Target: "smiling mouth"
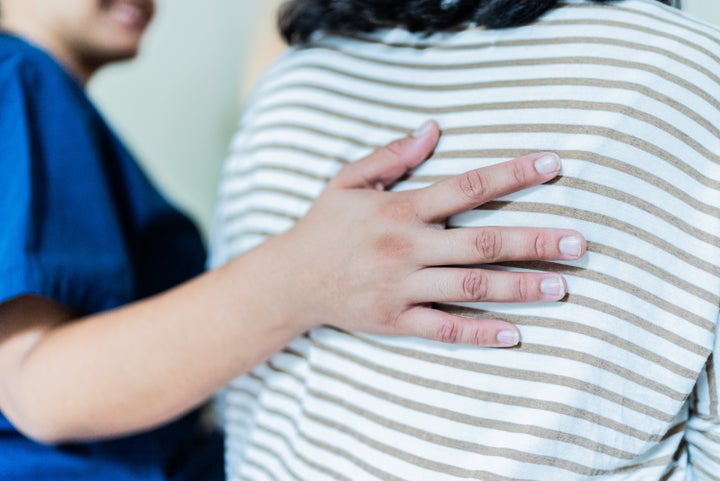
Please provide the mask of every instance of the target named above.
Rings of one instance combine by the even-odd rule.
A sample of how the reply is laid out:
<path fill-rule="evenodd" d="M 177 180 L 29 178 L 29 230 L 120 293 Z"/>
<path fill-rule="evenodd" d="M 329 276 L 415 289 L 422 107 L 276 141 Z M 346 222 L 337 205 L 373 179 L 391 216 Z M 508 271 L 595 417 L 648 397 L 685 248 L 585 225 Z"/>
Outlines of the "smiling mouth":
<path fill-rule="evenodd" d="M 152 17 L 153 10 L 151 5 L 147 2 L 127 1 L 118 0 L 108 2 L 108 11 L 113 17 L 117 21 L 123 25 L 132 29 L 139 30 L 143 30 L 149 23 Z"/>

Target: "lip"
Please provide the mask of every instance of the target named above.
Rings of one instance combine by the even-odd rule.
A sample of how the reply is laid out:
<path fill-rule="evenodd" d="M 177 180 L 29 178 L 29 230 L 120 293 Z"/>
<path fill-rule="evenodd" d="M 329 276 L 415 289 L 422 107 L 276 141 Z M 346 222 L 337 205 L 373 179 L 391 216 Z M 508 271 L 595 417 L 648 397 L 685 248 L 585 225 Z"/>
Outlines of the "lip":
<path fill-rule="evenodd" d="M 152 1 L 134 0 L 111 0 L 107 6 L 108 13 L 119 23 L 128 28 L 135 30 L 144 30 L 151 21 L 154 11 L 154 6 Z"/>

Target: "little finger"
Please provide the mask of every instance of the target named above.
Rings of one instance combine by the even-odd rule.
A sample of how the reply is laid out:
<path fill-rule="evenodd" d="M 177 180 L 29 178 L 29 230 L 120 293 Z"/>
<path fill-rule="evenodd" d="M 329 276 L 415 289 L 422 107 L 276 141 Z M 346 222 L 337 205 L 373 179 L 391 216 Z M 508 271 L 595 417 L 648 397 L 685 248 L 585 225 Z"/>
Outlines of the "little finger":
<path fill-rule="evenodd" d="M 520 333 L 516 326 L 505 321 L 486 319 L 472 319 L 450 314 L 439 310 L 426 307 L 417 306 L 403 313 L 395 324 L 396 331 L 389 334 L 413 336 L 453 344 L 463 344 L 487 347 L 509 347 L 516 346 L 520 341 Z"/>

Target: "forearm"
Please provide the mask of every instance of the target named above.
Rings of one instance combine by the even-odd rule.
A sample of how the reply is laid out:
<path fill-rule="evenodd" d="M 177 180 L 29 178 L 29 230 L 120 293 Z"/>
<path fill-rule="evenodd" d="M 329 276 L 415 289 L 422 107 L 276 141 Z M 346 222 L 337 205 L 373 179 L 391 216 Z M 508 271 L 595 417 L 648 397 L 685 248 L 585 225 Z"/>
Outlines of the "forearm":
<path fill-rule="evenodd" d="M 12 385 L 12 396 L 3 406 L 12 419 L 31 436 L 46 442 L 106 437 L 142 430 L 172 419 L 199 404 L 233 378 L 247 371 L 280 349 L 303 331 L 303 327 L 292 324 L 287 314 L 288 303 L 279 303 L 273 292 L 272 267 L 261 252 L 255 251 L 167 293 L 111 312 L 57 325 L 36 341 L 6 384 Z"/>

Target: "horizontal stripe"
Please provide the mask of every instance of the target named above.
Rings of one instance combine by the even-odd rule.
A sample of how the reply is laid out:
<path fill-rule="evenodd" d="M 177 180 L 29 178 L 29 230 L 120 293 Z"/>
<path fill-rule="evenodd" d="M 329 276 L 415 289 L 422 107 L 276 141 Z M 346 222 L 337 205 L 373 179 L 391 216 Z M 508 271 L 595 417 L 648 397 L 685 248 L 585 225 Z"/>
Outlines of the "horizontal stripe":
<path fill-rule="evenodd" d="M 720 189 L 720 180 L 702 175 L 692 166 L 676 156 L 658 146 L 638 137 L 608 127 L 585 125 L 551 124 L 539 123 L 537 124 L 487 125 L 469 126 L 443 129 L 444 135 L 456 135 L 502 133 L 514 134 L 525 133 L 559 133 L 571 135 L 584 135 L 602 137 L 626 144 L 655 156 L 656 158 L 673 166 L 698 182 L 713 189 Z M 350 99 L 361 100 L 370 105 L 378 105 L 395 110 L 404 111 L 419 112 L 430 115 L 464 112 L 481 111 L 485 108 L 486 104 L 439 107 L 420 106 L 390 102 L 382 100 L 364 98 L 339 90 L 326 87 L 321 85 L 304 83 L 295 87 L 316 90 Z M 344 162 L 348 161 L 338 157 L 323 153 L 318 157 Z M 283 143 L 255 144 L 252 149 L 269 148 L 268 145 L 288 145 Z M 296 150 L 313 155 L 316 151 L 303 146 L 297 146 Z M 706 158 L 718 164 L 720 157 L 703 148 L 711 156 Z M 246 151 L 242 154 L 249 155 L 253 151 Z"/>
<path fill-rule="evenodd" d="M 480 61 L 476 62 L 445 64 L 447 63 L 430 63 L 426 62 L 418 63 L 404 61 L 395 59 L 390 60 L 326 46 L 316 48 L 317 52 L 325 50 L 337 53 L 345 57 L 363 61 L 372 64 L 390 66 L 399 69 L 437 71 L 467 70 L 474 69 L 489 69 L 509 67 L 524 67 L 558 65 L 590 65 L 612 67 L 629 70 L 638 70 L 653 74 L 692 93 L 705 101 L 716 109 L 720 109 L 720 100 L 714 98 L 706 91 L 680 77 L 655 66 L 644 63 L 612 58 L 578 56 L 535 58 L 514 58 L 509 60 Z"/>
<path fill-rule="evenodd" d="M 307 432 L 301 429 L 296 421 L 293 417 L 282 411 L 265 406 L 264 409 L 265 414 L 274 416 L 282 419 L 292 427 L 294 435 L 316 448 L 330 453 L 352 463 L 362 470 L 383 480 L 392 481 L 406 481 L 362 460 L 358 457 L 345 450 L 340 449 L 329 443 L 312 436 Z M 296 448 L 290 440 L 282 432 L 267 426 L 265 423 L 257 422 L 256 429 L 281 441 L 285 447 L 297 455 L 296 460 L 305 463 L 308 458 L 298 456 Z M 284 468 L 288 471 L 288 466 L 280 456 L 271 448 L 267 448 L 267 454 L 275 458 L 282 463 Z M 268 387 L 268 390 L 276 394 L 285 396 L 292 400 L 296 399 L 278 389 Z M 250 442 L 253 448 L 257 449 L 259 445 L 257 441 L 253 439 Z"/>
<path fill-rule="evenodd" d="M 652 172 L 640 169 L 615 159 L 592 152 L 580 151 L 554 150 L 563 159 L 577 159 L 614 169 L 643 180 L 677 198 L 682 202 L 706 214 L 720 217 L 720 208 L 703 202 L 672 184 L 656 176 Z M 545 150 L 541 148 L 533 149 L 529 148 L 521 150 L 501 149 L 488 149 L 465 151 L 438 151 L 431 158 L 435 160 L 453 158 L 475 158 L 479 159 L 496 158 L 517 158 L 534 151 Z M 283 172 L 291 173 L 316 180 L 329 181 L 329 178 L 312 174 L 300 168 L 293 168 L 286 166 L 275 165 L 270 162 L 265 162 L 261 165 L 253 165 L 248 168 L 230 171 L 227 178 L 244 177 L 261 170 L 277 170 Z M 334 140 L 341 140 L 341 137 L 320 129 L 311 128 L 301 124 L 287 123 L 280 124 L 260 125 L 264 130 L 286 128 L 311 133 Z M 413 182 L 428 183 L 444 180 L 447 176 L 437 176 L 433 177 L 413 175 L 407 179 Z M 357 139 L 347 139 L 350 143 L 373 150 L 380 147 L 380 145 L 365 143 Z M 255 155 L 262 151 L 264 146 L 260 145 L 244 152 L 248 155 Z M 328 109 L 317 109 L 319 111 L 336 117 L 341 114 Z M 444 131 L 443 138 L 464 134 L 460 132 Z M 347 115 L 346 119 L 362 123 L 362 119 Z M 400 126 L 392 128 L 406 135 Z M 557 179 L 573 179 L 565 174 Z M 317 110 L 310 106 L 304 106 L 309 110 Z M 323 155 L 318 152 L 318 156 Z"/>
<path fill-rule="evenodd" d="M 589 438 L 562 431 L 553 430 L 534 425 L 513 423 L 464 414 L 448 409 L 444 409 L 397 396 L 374 388 L 371 384 L 361 383 L 351 378 L 313 364 L 312 371 L 320 375 L 351 386 L 356 389 L 393 404 L 418 412 L 469 425 L 504 431 L 529 435 L 548 440 L 558 440 L 621 459 L 632 459 L 635 454 L 617 449 L 614 447 L 595 442 Z M 352 410 L 363 417 L 367 411 L 354 406 Z M 324 401 L 333 403 L 331 396 L 325 395 Z M 313 397 L 321 394 L 314 390 L 308 391 Z"/>
<path fill-rule="evenodd" d="M 602 358 L 579 351 L 570 349 L 553 346 L 539 345 L 523 342 L 521 350 L 526 353 L 547 356 L 553 356 L 571 360 L 589 365 L 601 370 L 607 371 L 624 378 L 628 381 L 650 389 L 668 398 L 678 401 L 684 401 L 688 395 L 679 391 L 674 390 L 663 384 L 638 374 L 631 370 Z"/>
<path fill-rule="evenodd" d="M 445 312 L 475 319 L 494 319 L 503 320 L 520 325 L 550 328 L 560 331 L 576 333 L 604 341 L 656 364 L 679 376 L 692 380 L 698 376 L 696 372 L 663 356 L 609 332 L 580 323 L 536 316 L 521 316 L 475 308 L 438 303 L 435 307 Z"/>
<path fill-rule="evenodd" d="M 705 158 L 716 163 L 720 163 L 720 154 L 711 151 L 693 138 L 667 122 L 659 118 L 631 107 L 612 103 L 571 100 L 529 100 L 516 102 L 492 102 L 463 106 L 474 111 L 483 111 L 506 110 L 513 111 L 553 109 L 608 112 L 616 113 L 651 125 L 673 136 L 693 149 Z M 328 129 L 316 128 L 291 122 L 274 122 L 270 127 L 259 122 L 250 132 L 259 131 L 266 132 L 270 129 L 291 129 L 303 131 L 358 146 L 371 148 L 378 146 L 369 144 L 361 140 L 328 132 Z M 442 132 L 444 136 L 466 134 L 461 130 L 447 129 Z M 429 87 L 429 90 L 439 90 L 434 87 Z"/>
<path fill-rule="evenodd" d="M 497 211 L 503 210 L 523 212 L 531 212 L 555 215 L 581 220 L 608 227 L 623 232 L 628 233 L 675 256 L 691 265 L 705 271 L 714 276 L 720 276 L 720 267 L 681 249 L 667 241 L 653 234 L 621 220 L 593 212 L 570 207 L 517 201 L 512 202 L 500 201 L 492 201 L 483 205 L 478 209 Z M 703 324 L 708 321 L 704 320 Z"/>
<path fill-rule="evenodd" d="M 720 472 L 716 471 L 711 473 L 708 469 L 706 469 L 704 464 L 702 464 L 697 460 L 693 465 L 692 469 L 696 472 L 696 476 L 701 475 L 705 478 L 700 478 L 708 481 L 720 481 Z M 712 466 L 712 470 L 718 469 L 717 466 Z"/>
<path fill-rule="evenodd" d="M 496 448 L 479 444 L 456 440 L 417 429 L 398 422 L 389 420 L 373 413 L 365 412 L 369 420 L 378 424 L 384 424 L 387 428 L 427 442 L 471 453 L 480 454 L 486 456 L 500 457 L 529 464 L 553 466 L 571 472 L 587 475 L 595 475 L 603 472 L 591 467 L 556 457 L 533 454 L 509 448 Z M 329 400 L 349 411 L 357 413 L 353 405 L 339 398 L 315 392 L 313 397 L 323 401 Z M 333 424 L 337 426 L 348 426 L 339 422 Z M 437 471 L 446 472 L 439 465 Z M 344 427 L 343 432 L 348 432 L 351 430 Z M 315 418 L 322 418 L 318 414 Z M 362 438 L 369 439 L 367 436 Z"/>
<path fill-rule="evenodd" d="M 720 46 L 720 40 L 715 36 L 707 32 L 694 27 L 695 22 L 690 21 L 680 22 L 676 20 L 683 17 L 676 16 L 673 10 L 672 15 L 675 20 L 657 15 L 647 11 L 643 11 L 626 7 L 621 4 L 613 4 L 613 8 L 618 11 L 630 13 L 647 18 L 659 21 L 665 24 L 674 26 L 679 28 L 696 34 Z M 587 9 L 588 13 L 592 13 L 591 9 L 605 8 L 605 5 L 593 4 L 565 4 L 563 8 Z M 715 35 L 720 35 L 720 31 L 715 29 Z M 704 25 L 709 30 L 713 29 L 708 25 Z"/>
<path fill-rule="evenodd" d="M 617 422 L 600 414 L 558 402 L 505 395 L 428 379 L 392 369 L 317 341 L 313 339 L 313 343 L 316 348 L 347 360 L 358 365 L 392 378 L 398 379 L 418 386 L 479 400 L 551 412 L 584 420 L 635 438 L 644 441 L 657 441 L 661 439 L 656 435 Z"/>
<path fill-rule="evenodd" d="M 662 268 L 662 266 L 650 263 L 636 256 L 633 256 L 621 250 L 595 242 L 588 242 L 587 247 L 589 251 L 604 255 L 634 266 L 658 278 L 683 290 L 688 293 L 712 304 L 720 305 L 720 296 L 716 293 L 706 289 L 701 286 L 693 284 L 682 278 Z"/>
<path fill-rule="evenodd" d="M 563 386 L 582 391 L 607 400 L 659 420 L 670 421 L 673 417 L 653 407 L 633 400 L 597 385 L 581 381 L 575 378 L 533 370 L 522 370 L 473 362 L 396 347 L 378 343 L 363 337 L 355 337 L 356 340 L 372 346 L 376 349 L 423 361 L 431 364 L 483 374 L 496 376 L 508 379 L 518 379 L 536 383 Z M 316 344 L 322 345 L 323 349 L 328 349 L 326 345 L 315 340 Z M 531 350 L 527 350 L 523 347 L 520 351 L 531 353 Z"/>
<path fill-rule="evenodd" d="M 720 63 L 720 57 L 713 52 L 698 44 L 690 41 L 687 38 L 671 34 L 665 31 L 655 29 L 638 24 L 605 19 L 599 19 L 567 20 L 555 19 L 553 20 L 542 20 L 538 22 L 539 25 L 556 26 L 596 26 L 620 28 L 628 30 L 634 30 L 654 36 L 664 38 L 681 44 L 706 56 L 713 62 Z"/>
<path fill-rule="evenodd" d="M 259 462 L 255 462 L 251 459 L 244 460 L 244 464 L 264 473 L 264 475 L 271 479 L 273 481 L 282 481 L 274 475 L 272 471 L 267 468 L 264 464 Z M 246 481 L 251 481 L 256 478 L 250 478 L 240 474 L 240 479 Z M 271 449 L 264 447 L 265 448 L 259 448 L 259 450 L 265 449 L 266 454 L 270 454 Z"/>
<path fill-rule="evenodd" d="M 579 78 L 566 77 L 562 78 L 505 79 L 501 80 L 476 82 L 465 84 L 434 85 L 427 88 L 433 91 L 445 89 L 452 90 L 478 90 L 522 88 L 561 87 L 588 87 L 611 90 L 624 90 L 630 92 L 635 92 L 659 102 L 669 107 L 701 125 L 713 135 L 719 135 L 720 129 L 715 124 L 673 98 L 644 85 L 626 81 L 591 78 Z M 373 78 L 361 76 L 322 65 L 311 67 L 324 70 L 334 74 L 366 81 L 372 82 Z M 315 83 L 293 81 L 282 85 L 283 88 L 312 89 L 329 88 L 326 86 Z M 421 89 L 425 91 L 425 87 L 411 84 L 382 80 L 383 84 L 410 89 Z M 265 105 L 258 111 L 263 114 L 274 108 L 296 105 L 308 105 L 297 102 L 289 105 L 284 103 Z M 381 127 L 371 120 L 364 119 L 369 125 Z M 370 99 L 361 98 L 357 99 L 364 103 L 372 102 Z M 339 95 L 346 93 L 338 90 L 329 90 Z M 387 125 L 383 128 L 396 129 L 391 125 Z M 319 110 L 323 107 L 313 106 L 311 108 Z"/>
<path fill-rule="evenodd" d="M 475 51 L 486 48 L 509 48 L 521 47 L 530 48 L 542 46 L 558 46 L 565 47 L 577 45 L 606 46 L 625 48 L 634 52 L 647 52 L 671 59 L 705 76 L 720 86 L 720 78 L 713 72 L 701 65 L 675 53 L 671 50 L 651 45 L 612 38 L 598 36 L 594 37 L 586 36 L 564 36 L 560 38 L 537 38 L 517 40 L 502 40 L 460 45 L 449 45 L 442 47 L 430 48 L 434 50 L 457 51 Z M 334 69 L 321 64 L 314 64 L 310 62 L 304 62 L 301 68 L 325 68 L 345 76 L 353 76 L 350 72 Z M 426 49 L 426 47 L 418 44 L 405 44 L 393 42 L 386 45 L 396 48 Z M 454 87 L 439 85 L 440 89 Z M 546 23 L 539 23 L 539 25 L 554 25 Z M 408 84 L 410 89 L 415 84 Z M 709 51 L 702 49 L 703 54 Z M 383 82 L 378 80 L 371 80 L 375 82 Z M 573 22 L 571 19 L 564 22 Z"/>
<path fill-rule="evenodd" d="M 288 450 L 294 454 L 295 458 L 307 466 L 312 468 L 337 480 L 348 481 L 353 481 L 349 478 L 336 471 L 324 466 L 314 463 L 308 458 L 300 454 L 295 448 L 293 444 L 286 439 L 280 431 L 275 430 L 261 423 L 257 423 L 257 429 L 271 436 L 281 440 Z M 284 481 L 287 475 L 296 480 L 301 481 L 306 478 L 300 476 L 291 468 L 283 457 L 279 455 L 273 447 L 264 445 L 254 439 L 248 443 L 251 447 L 274 459 L 283 469 L 283 478 L 276 477 L 274 473 L 260 461 L 255 462 L 250 464 L 255 467 L 259 467 L 264 472 L 269 475 L 275 480 Z M 403 481 L 398 478 L 383 478 L 386 479 Z M 251 456 L 242 461 L 244 462 L 251 461 Z M 286 415 L 285 419 L 290 419 Z"/>
<path fill-rule="evenodd" d="M 564 273 L 570 275 L 599 282 L 622 291 L 626 291 L 643 300 L 696 325 L 710 332 L 715 331 L 715 326 L 708 320 L 661 298 L 643 289 L 637 284 L 631 283 L 610 275 L 589 270 L 550 262 L 537 261 L 505 262 L 498 265 L 541 271 Z M 631 323 L 686 350 L 694 353 L 704 358 L 709 355 L 708 347 L 704 347 L 691 342 L 680 336 L 619 307 L 596 299 L 571 294 L 573 298 L 570 302 L 595 309 Z"/>
<path fill-rule="evenodd" d="M 594 468 L 554 457 L 527 453 L 511 449 L 493 448 L 446 438 L 414 429 L 400 423 L 384 419 L 380 416 L 366 412 L 372 422 L 384 422 L 394 428 L 394 430 L 428 442 L 442 443 L 450 447 L 487 456 L 501 457 L 533 465 L 546 465 L 581 474 L 593 476 L 623 472 L 638 466 L 626 467 L 610 471 Z M 358 442 L 384 453 L 390 453 L 395 457 L 434 471 L 474 479 L 485 479 L 486 472 L 464 469 L 423 458 L 376 440 L 344 424 L 323 416 L 319 413 L 308 410 L 306 403 L 295 396 L 278 388 L 267 386 L 266 390 L 286 398 L 295 404 L 302 410 L 304 418 L 312 421 L 350 436 Z M 294 432 L 304 440 L 320 447 L 321 443 L 300 428 L 293 417 L 281 410 L 265 406 L 264 412 L 284 419 L 293 426 Z M 313 398 L 321 400 L 331 399 L 333 403 L 353 412 L 357 408 L 337 397 L 315 392 L 311 394 Z M 265 431 L 271 431 L 284 440 L 287 447 L 292 449 L 291 444 L 282 433 L 265 427 Z M 645 465 L 664 465 L 668 460 L 661 458 Z M 336 455 L 339 450 L 333 450 Z"/>

